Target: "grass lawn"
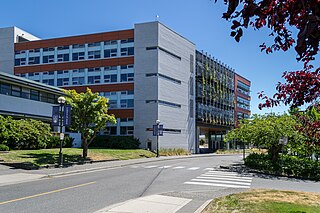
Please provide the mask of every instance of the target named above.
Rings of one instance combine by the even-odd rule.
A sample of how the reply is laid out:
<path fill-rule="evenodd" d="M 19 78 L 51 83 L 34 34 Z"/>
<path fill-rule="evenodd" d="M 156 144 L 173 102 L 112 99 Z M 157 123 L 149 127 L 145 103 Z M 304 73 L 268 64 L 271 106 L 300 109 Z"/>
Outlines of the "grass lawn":
<path fill-rule="evenodd" d="M 0 159 L 6 162 L 12 163 L 16 162 L 20 162 L 32 164 L 36 166 L 40 166 L 57 163 L 59 155 L 59 148 L 53 149 L 29 150 L 13 150 L 6 153 L 0 153 Z M 113 159 L 124 160 L 140 158 L 149 157 L 155 157 L 155 154 L 151 152 L 142 149 L 130 150 L 109 149 L 105 149 L 89 148 L 88 154 L 89 160 L 111 160 Z M 76 148 L 63 148 L 64 163 L 78 162 L 82 162 L 83 160 L 81 156 L 82 154 L 82 149 Z"/>
<path fill-rule="evenodd" d="M 255 212 L 264 213 L 320 213 L 320 194 L 303 192 L 289 191 L 269 190 L 259 189 L 257 190 L 249 190 L 251 191 L 236 194 L 232 194 L 227 196 L 215 199 L 201 212 L 204 213 L 211 213 L 215 212 L 224 213 L 231 213 L 235 212 L 248 213 L 257 213 Z"/>

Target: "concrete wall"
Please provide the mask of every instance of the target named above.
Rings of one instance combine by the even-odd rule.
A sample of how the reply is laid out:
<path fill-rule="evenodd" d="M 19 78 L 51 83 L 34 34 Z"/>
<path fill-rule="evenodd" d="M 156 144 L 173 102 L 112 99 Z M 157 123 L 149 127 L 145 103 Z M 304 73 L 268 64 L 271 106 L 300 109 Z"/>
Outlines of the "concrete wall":
<path fill-rule="evenodd" d="M 1 28 L 0 31 L 0 70 L 1 72 L 5 72 L 11 74 L 13 74 L 14 68 L 14 27 L 10 27 L 6 28 Z"/>
<path fill-rule="evenodd" d="M 151 128 L 158 118 L 166 129 L 180 130 L 180 133 L 168 132 L 164 132 L 164 136 L 161 136 L 159 146 L 163 148 L 182 148 L 190 151 L 195 152 L 194 142 L 195 144 L 195 114 L 193 105 L 193 117 L 190 117 L 190 99 L 194 101 L 194 97 L 190 93 L 190 85 L 194 88 L 194 73 L 190 69 L 190 56 L 195 54 L 195 45 L 175 32 L 158 22 L 150 22 L 152 23 L 135 24 L 135 112 L 134 116 L 135 128 L 135 137 L 138 137 L 142 143 L 142 148 L 146 148 L 146 140 L 152 140 L 152 149 L 156 149 L 156 137 L 152 136 L 152 132 L 145 130 Z M 180 107 L 169 106 L 159 103 L 146 103 L 146 100 L 153 100 L 170 102 L 182 106 Z M 182 83 L 178 83 L 166 78 L 159 76 L 146 77 L 146 73 L 158 73 L 179 81 Z M 158 47 L 151 50 L 146 50 L 147 47 Z M 193 82 L 190 84 L 190 77 Z"/>
<path fill-rule="evenodd" d="M 30 41 L 36 40 L 40 39 L 36 37 L 31 34 L 20 29 L 16 27 L 8 27 L 6 28 L 0 28 L 0 70 L 1 72 L 5 72 L 10 74 L 14 74 L 14 43 L 18 43 L 18 36 L 20 36 Z"/>

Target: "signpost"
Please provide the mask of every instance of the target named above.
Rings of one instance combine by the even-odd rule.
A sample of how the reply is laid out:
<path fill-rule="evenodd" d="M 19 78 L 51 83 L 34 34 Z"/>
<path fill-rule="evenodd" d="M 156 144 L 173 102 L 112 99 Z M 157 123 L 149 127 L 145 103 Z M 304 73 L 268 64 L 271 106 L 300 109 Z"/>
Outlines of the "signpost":
<path fill-rule="evenodd" d="M 62 130 L 64 125 L 66 127 L 71 125 L 71 106 L 69 105 L 65 105 L 65 98 L 63 97 L 59 97 L 58 100 L 58 102 L 60 106 L 53 106 L 52 113 L 52 126 L 59 126 L 60 128 L 60 142 L 59 161 L 59 166 L 62 167 L 63 165 L 62 147 L 62 143 L 64 139 L 64 134 Z"/>
<path fill-rule="evenodd" d="M 156 125 L 153 125 L 153 136 L 156 136 L 157 138 L 157 156 L 155 157 L 159 157 L 159 136 L 163 136 L 163 125 L 160 125 L 160 120 L 156 120 Z"/>

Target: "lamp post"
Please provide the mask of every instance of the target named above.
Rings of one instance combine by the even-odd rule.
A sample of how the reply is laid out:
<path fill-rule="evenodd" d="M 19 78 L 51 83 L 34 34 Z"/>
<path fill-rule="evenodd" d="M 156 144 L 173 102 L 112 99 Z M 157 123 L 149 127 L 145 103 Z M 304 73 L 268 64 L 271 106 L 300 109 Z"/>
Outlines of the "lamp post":
<path fill-rule="evenodd" d="M 156 143 L 157 147 L 156 146 L 157 149 L 157 156 L 155 157 L 159 157 L 159 128 L 160 120 L 157 119 L 156 121 L 157 129 L 157 145 Z"/>
<path fill-rule="evenodd" d="M 58 102 L 60 106 L 59 114 L 60 116 L 60 121 L 59 125 L 60 129 L 60 142 L 59 159 L 59 167 L 62 167 L 63 165 L 63 159 L 62 148 L 64 136 L 62 131 L 63 123 L 63 107 L 65 103 L 66 99 L 62 96 L 58 98 Z"/>

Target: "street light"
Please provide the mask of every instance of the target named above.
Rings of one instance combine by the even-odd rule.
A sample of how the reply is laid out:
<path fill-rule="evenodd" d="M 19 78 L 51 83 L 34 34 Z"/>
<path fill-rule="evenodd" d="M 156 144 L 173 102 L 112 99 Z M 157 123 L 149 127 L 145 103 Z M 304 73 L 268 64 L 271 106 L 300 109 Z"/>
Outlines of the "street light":
<path fill-rule="evenodd" d="M 155 157 L 159 157 L 159 128 L 160 120 L 157 119 L 156 121 L 157 129 L 157 145 L 156 143 L 157 147 L 157 156 Z"/>
<path fill-rule="evenodd" d="M 62 131 L 63 123 L 63 107 L 66 101 L 66 99 L 62 96 L 58 98 L 58 103 L 60 104 L 60 108 L 59 112 L 60 116 L 60 143 L 59 160 L 59 167 L 62 167 L 63 165 L 63 160 L 62 147 L 64 136 Z"/>

